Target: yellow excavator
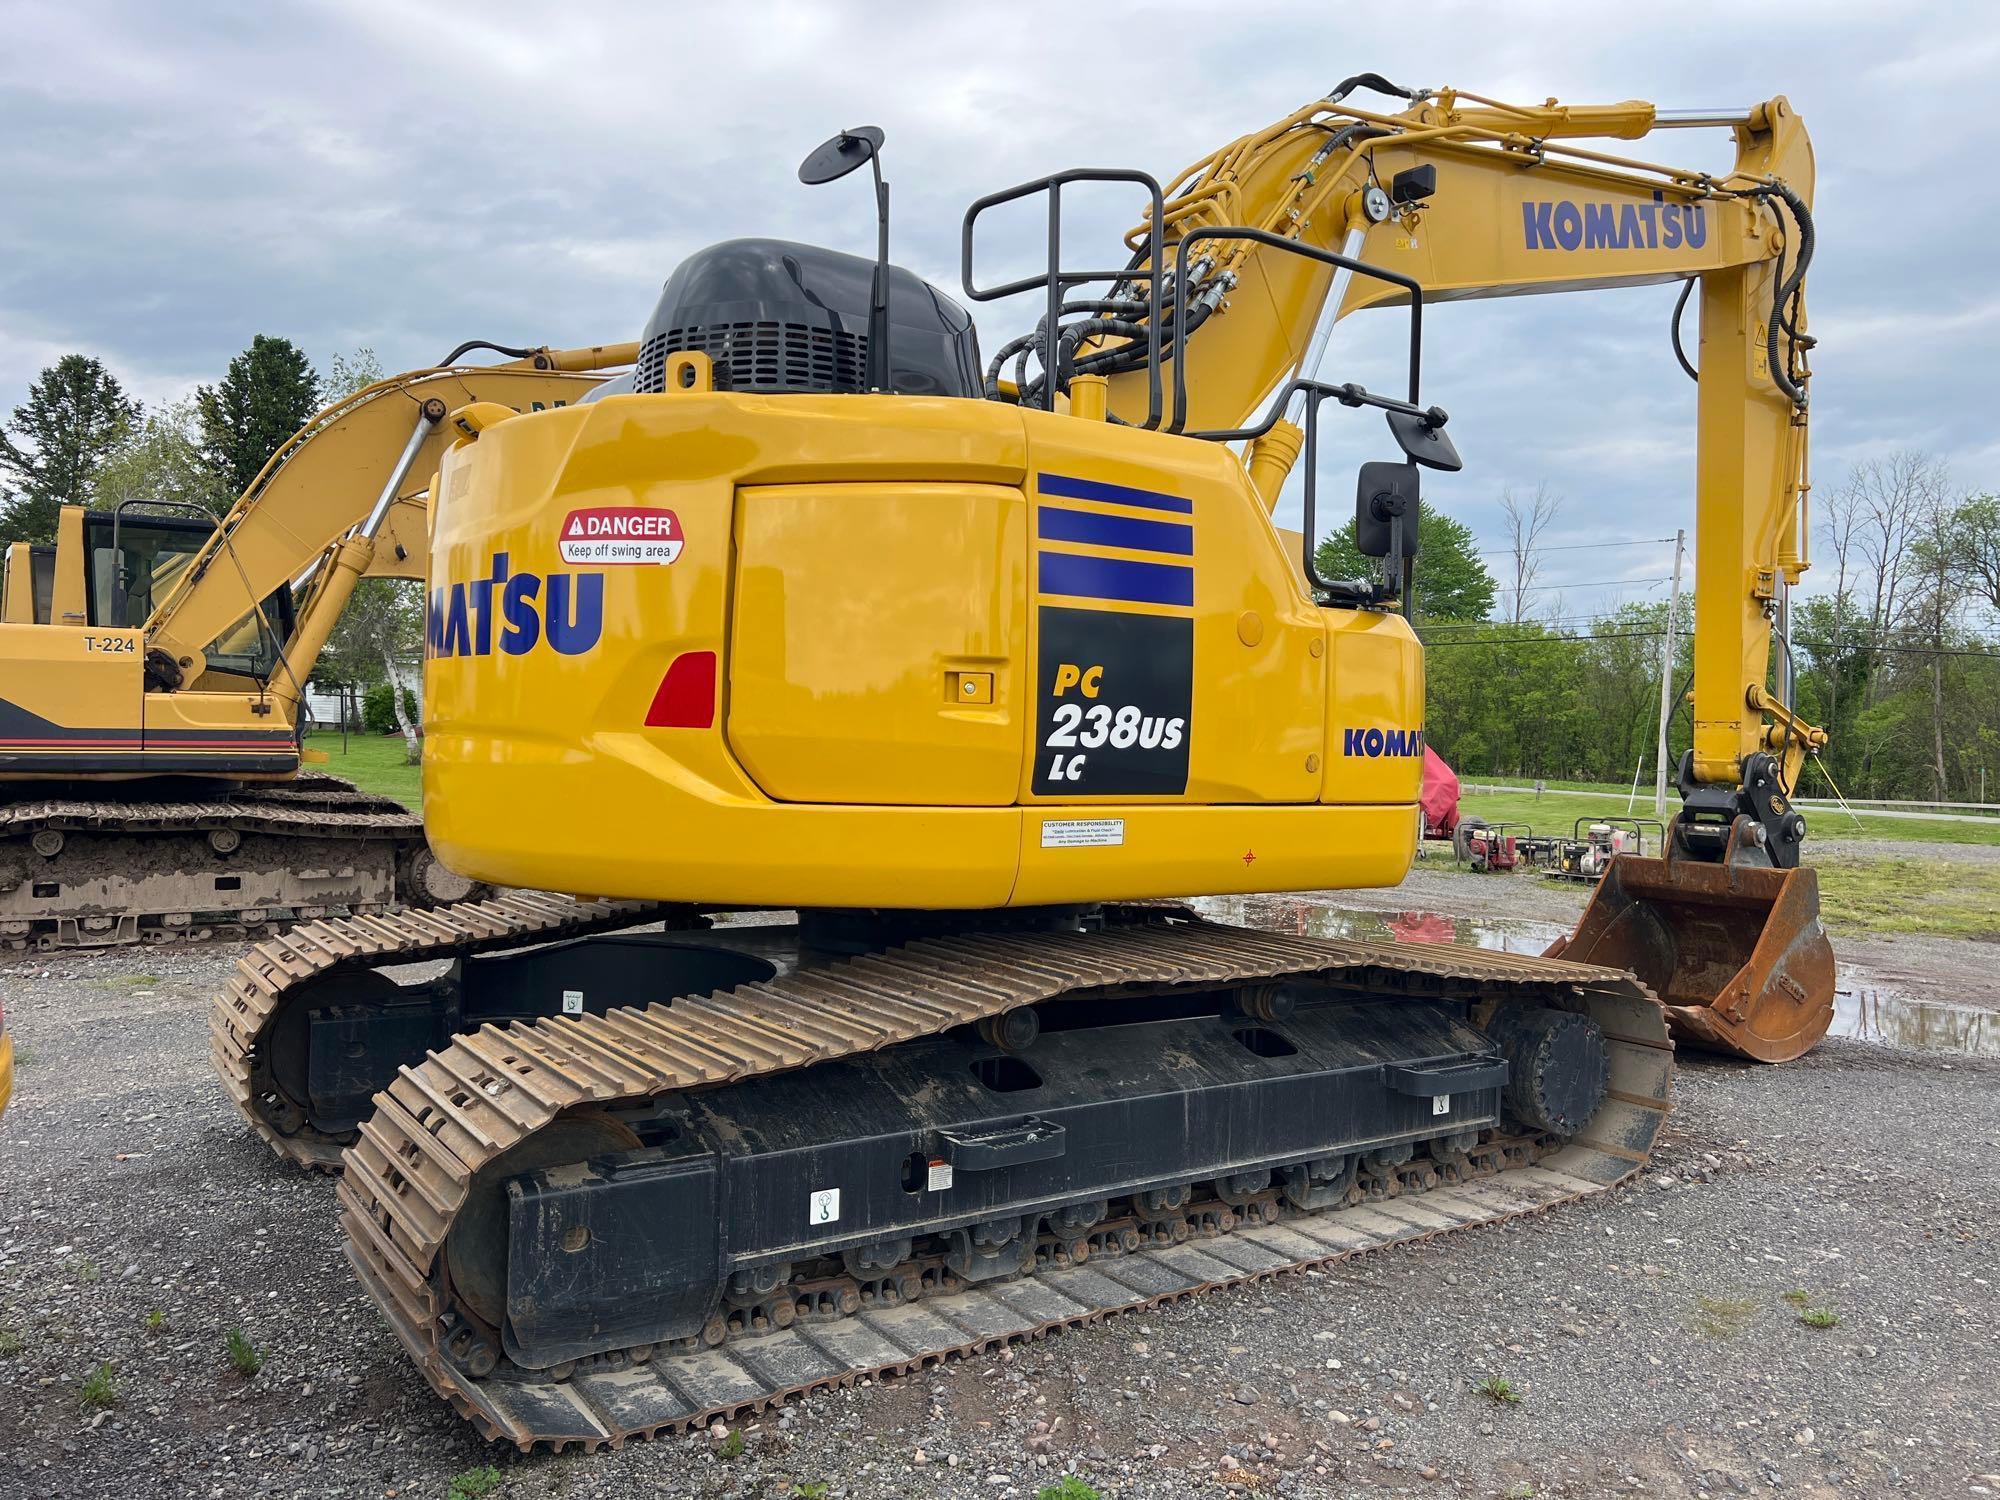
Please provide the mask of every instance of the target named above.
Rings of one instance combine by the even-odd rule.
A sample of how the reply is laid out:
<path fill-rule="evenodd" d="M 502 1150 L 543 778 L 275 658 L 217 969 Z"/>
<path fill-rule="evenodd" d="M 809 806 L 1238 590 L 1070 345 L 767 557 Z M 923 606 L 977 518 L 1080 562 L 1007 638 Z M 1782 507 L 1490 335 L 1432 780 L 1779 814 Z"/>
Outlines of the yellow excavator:
<path fill-rule="evenodd" d="M 807 184 L 869 168 L 882 224 L 874 260 L 772 239 L 714 245 L 674 271 L 642 336 L 630 391 L 539 413 L 481 400 L 455 408 L 431 493 L 424 816 L 433 847 L 454 871 L 525 891 L 436 911 L 312 923 L 253 948 L 212 1013 L 215 1064 L 244 1115 L 287 1158 L 337 1167 L 347 1258 L 426 1381 L 484 1433 L 525 1447 L 613 1444 L 1235 1282 L 1540 1209 L 1620 1182 L 1644 1165 L 1670 1101 L 1674 1025 L 1702 1003 L 1676 959 L 1685 932 L 1720 987 L 1766 950 L 1825 952 L 1785 793 L 1819 737 L 1767 687 L 1771 618 L 1802 566 L 1811 150 L 1787 102 L 1679 117 L 1643 104 L 1522 106 L 1362 76 L 1161 185 L 1140 171 L 1069 171 L 980 199 L 962 224 L 965 295 L 1036 294 L 1041 323 L 982 363 L 965 309 L 890 261 L 879 130 L 842 131 L 800 167 Z M 1700 288 L 1696 729 L 1673 851 L 1557 957 L 1278 936 L 1204 921 L 1173 897 L 1396 884 L 1415 855 L 1423 742 L 1423 654 L 1404 614 L 1421 548 L 1419 473 L 1460 463 L 1421 377 L 1424 315 L 1439 299 L 1678 280 Z M 1399 457 L 1362 466 L 1353 524 L 1377 577 L 1316 577 L 1320 422 L 1379 411 Z M 1334 320 L 1379 304 L 1409 320 L 1407 381 L 1384 393 L 1320 374 Z M 1145 200 L 1125 255 L 1081 267 L 1061 258 L 1063 195 L 1109 182 Z M 1738 160 L 1722 173 L 1674 170 L 1575 143 L 1695 125 L 1730 131 Z M 978 237 L 993 210 L 1039 200 L 1050 249 L 1038 274 L 982 281 Z M 1805 959 L 1773 969 L 1767 1037 L 1802 1037 L 1831 989 Z M 1270 513 L 1299 463 L 1305 534 L 1287 542 Z M 1665 977 L 1636 974 L 1640 931 L 1662 935 Z M 1347 104 L 1358 87 L 1400 96 L 1392 112 Z"/>
<path fill-rule="evenodd" d="M 54 545 L 9 544 L 0 592 L 0 947 L 68 948 L 264 933 L 285 918 L 458 901 L 476 889 L 430 854 L 418 815 L 330 776 L 301 770 L 302 698 L 316 659 L 361 576 L 423 579 L 429 554 L 424 499 L 449 408 L 484 400 L 529 411 L 582 399 L 606 381 L 605 370 L 631 362 L 635 348 L 509 350 L 505 366 L 457 367 L 472 345 L 437 367 L 382 380 L 326 408 L 283 446 L 220 523 L 196 507 L 133 501 L 105 511 L 63 508 Z"/>

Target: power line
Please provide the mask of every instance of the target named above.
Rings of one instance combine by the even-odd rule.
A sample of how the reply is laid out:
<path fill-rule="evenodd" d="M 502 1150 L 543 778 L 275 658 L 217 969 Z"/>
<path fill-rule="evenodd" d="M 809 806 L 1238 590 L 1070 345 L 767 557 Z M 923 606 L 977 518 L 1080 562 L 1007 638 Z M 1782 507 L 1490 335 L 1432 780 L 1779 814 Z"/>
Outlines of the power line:
<path fill-rule="evenodd" d="M 1534 556 L 1544 552 L 1556 552 L 1600 549 L 1674 543 L 1675 537 L 1668 536 L 1660 538 L 1647 538 L 1545 546 L 1538 545 L 1529 550 Z M 1513 557 L 1516 549 L 1505 548 L 1474 554 L 1480 557 Z"/>
<path fill-rule="evenodd" d="M 1574 590 L 1581 591 L 1597 588 L 1619 588 L 1627 586 L 1649 585 L 1671 581 L 1671 574 L 1662 576 L 1621 579 L 1610 579 L 1586 582 L 1561 582 L 1529 585 L 1518 590 L 1510 586 L 1496 584 L 1496 593 L 1509 595 L 1558 590 Z"/>

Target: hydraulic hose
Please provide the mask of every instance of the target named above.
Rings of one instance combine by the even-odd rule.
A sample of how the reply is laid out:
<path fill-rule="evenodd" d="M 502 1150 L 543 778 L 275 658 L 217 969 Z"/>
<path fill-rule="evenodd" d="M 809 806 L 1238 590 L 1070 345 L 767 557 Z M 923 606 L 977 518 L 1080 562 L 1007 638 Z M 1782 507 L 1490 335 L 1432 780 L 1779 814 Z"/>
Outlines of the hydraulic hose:
<path fill-rule="evenodd" d="M 1683 314 L 1692 292 L 1698 283 L 1697 279 L 1691 278 L 1685 282 L 1676 302 L 1670 322 L 1670 330 L 1673 352 L 1681 367 L 1690 379 L 1698 382 L 1698 371 L 1685 353 L 1681 335 Z"/>
<path fill-rule="evenodd" d="M 524 359 L 533 357 L 537 350 L 508 347 L 487 340 L 467 340 L 458 346 L 440 362 L 440 368 L 454 365 L 466 354 L 475 350 L 485 350 L 504 355 L 513 359 Z"/>
<path fill-rule="evenodd" d="M 1431 91 L 1406 89 L 1388 81 L 1381 74 L 1370 72 L 1351 76 L 1345 79 L 1326 95 L 1328 102 L 1337 104 L 1358 88 L 1364 88 L 1376 93 L 1400 97 L 1413 102 L 1429 97 Z"/>
<path fill-rule="evenodd" d="M 1793 322 L 1787 319 L 1786 308 L 1797 294 L 1813 256 L 1815 236 L 1811 214 L 1802 197 L 1782 182 L 1773 181 L 1757 191 L 1759 196 L 1780 198 L 1790 210 L 1799 230 L 1798 256 L 1789 273 L 1784 270 L 1784 251 L 1780 247 L 1777 271 L 1780 279 L 1767 329 L 1767 358 L 1773 382 L 1796 406 L 1803 409 L 1808 403 L 1807 393 L 1792 380 L 1786 363 L 1780 359 L 1780 332 L 1788 332 L 1796 346 L 1804 341 Z"/>

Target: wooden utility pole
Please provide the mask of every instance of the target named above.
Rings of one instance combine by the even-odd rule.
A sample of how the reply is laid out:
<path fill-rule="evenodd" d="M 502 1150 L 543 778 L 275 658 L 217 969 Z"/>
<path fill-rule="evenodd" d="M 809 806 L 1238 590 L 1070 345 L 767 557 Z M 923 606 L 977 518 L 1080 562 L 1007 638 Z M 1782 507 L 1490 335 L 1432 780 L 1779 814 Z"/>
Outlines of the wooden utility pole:
<path fill-rule="evenodd" d="M 1655 816 L 1663 822 L 1667 820 L 1667 802 L 1668 728 L 1672 710 L 1672 672 L 1675 656 L 1675 631 L 1681 587 L 1685 546 L 1685 529 L 1679 529 L 1675 541 L 1676 548 L 1669 605 L 1662 651 L 1660 713 L 1656 751 Z"/>

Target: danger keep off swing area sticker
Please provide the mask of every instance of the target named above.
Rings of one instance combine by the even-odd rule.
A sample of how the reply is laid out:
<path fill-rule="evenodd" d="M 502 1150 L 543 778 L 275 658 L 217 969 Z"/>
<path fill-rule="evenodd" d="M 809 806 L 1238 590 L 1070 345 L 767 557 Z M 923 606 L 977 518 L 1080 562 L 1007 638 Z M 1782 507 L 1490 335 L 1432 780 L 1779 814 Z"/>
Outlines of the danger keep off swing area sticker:
<path fill-rule="evenodd" d="M 665 565 L 675 562 L 685 543 L 678 517 L 671 509 L 626 506 L 579 509 L 569 512 L 563 523 L 559 540 L 560 555 L 565 563 L 578 566 Z"/>

